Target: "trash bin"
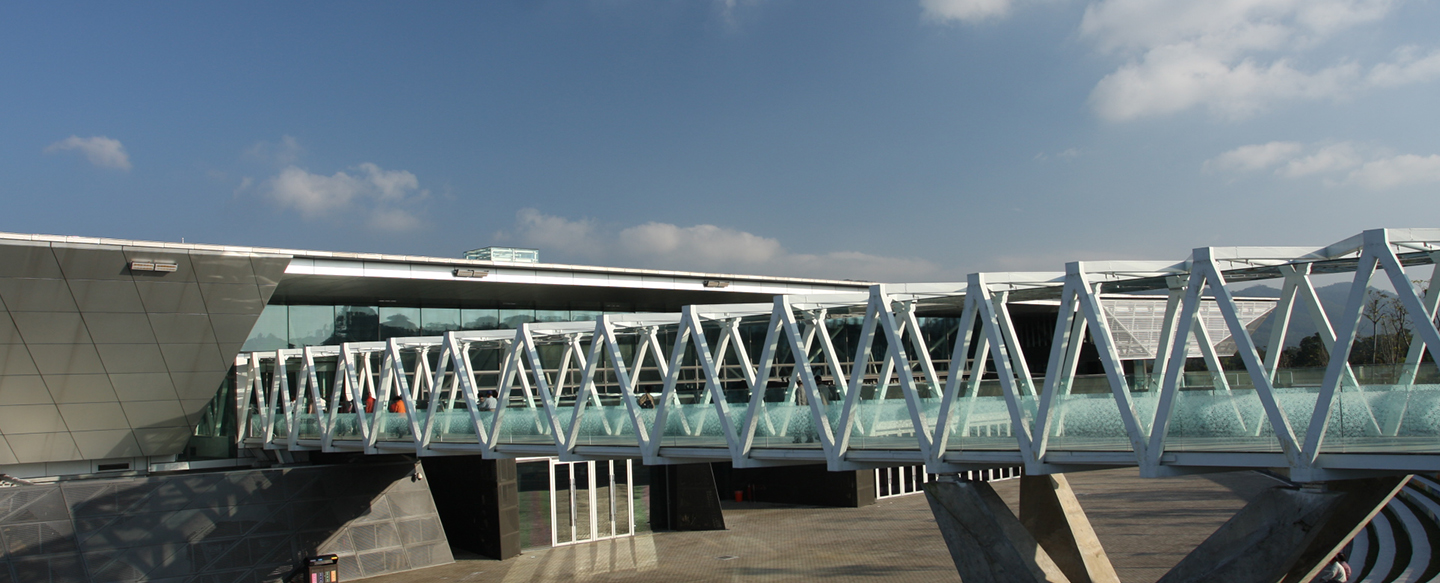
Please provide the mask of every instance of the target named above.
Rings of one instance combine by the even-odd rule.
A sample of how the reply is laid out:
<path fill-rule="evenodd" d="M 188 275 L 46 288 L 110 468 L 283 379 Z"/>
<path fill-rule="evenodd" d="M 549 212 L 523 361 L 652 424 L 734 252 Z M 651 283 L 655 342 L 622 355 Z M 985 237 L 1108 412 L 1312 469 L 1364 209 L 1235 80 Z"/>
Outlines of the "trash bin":
<path fill-rule="evenodd" d="M 304 583 L 331 583 L 339 581 L 338 574 L 338 555 L 331 554 L 306 558 Z"/>

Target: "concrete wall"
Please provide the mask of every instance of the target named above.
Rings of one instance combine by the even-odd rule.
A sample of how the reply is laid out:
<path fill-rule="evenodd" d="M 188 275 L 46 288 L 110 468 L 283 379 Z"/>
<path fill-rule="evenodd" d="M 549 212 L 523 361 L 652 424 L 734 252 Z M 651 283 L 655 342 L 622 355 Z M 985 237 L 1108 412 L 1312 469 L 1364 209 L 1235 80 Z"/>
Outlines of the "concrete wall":
<path fill-rule="evenodd" d="M 339 553 L 342 581 L 452 562 L 451 554 L 425 480 L 412 481 L 413 463 L 394 462 L 191 474 L 106 480 L 80 480 L 54 484 L 0 488 L 0 583 L 46 581 L 113 583 L 146 581 L 158 583 L 207 582 L 259 583 L 277 581 L 289 574 L 303 557 L 324 553 Z"/>

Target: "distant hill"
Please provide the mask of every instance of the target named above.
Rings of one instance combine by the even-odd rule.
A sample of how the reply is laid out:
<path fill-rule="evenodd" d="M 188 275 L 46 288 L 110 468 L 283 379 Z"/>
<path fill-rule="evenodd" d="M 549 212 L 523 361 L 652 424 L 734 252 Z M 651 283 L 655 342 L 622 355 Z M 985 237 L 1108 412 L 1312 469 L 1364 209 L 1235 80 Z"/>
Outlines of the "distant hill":
<path fill-rule="evenodd" d="M 1297 346 L 1302 338 L 1315 334 L 1318 330 L 1313 324 L 1308 308 L 1301 302 L 1297 301 L 1293 311 L 1285 346 Z M 1342 311 L 1348 297 L 1350 286 L 1350 282 L 1338 282 L 1333 284 L 1316 288 L 1316 294 L 1328 316 Z M 1257 284 L 1250 287 L 1234 291 L 1235 297 L 1261 297 L 1278 298 L 1281 292 L 1280 288 L 1265 284 Z M 1254 337 L 1259 347 L 1268 345 L 1274 320 L 1268 315 L 1255 332 Z M 1367 322 L 1362 320 L 1358 335 L 1365 336 L 1371 334 Z M 1390 292 L 1371 286 L 1370 290 L 1389 294 Z"/>

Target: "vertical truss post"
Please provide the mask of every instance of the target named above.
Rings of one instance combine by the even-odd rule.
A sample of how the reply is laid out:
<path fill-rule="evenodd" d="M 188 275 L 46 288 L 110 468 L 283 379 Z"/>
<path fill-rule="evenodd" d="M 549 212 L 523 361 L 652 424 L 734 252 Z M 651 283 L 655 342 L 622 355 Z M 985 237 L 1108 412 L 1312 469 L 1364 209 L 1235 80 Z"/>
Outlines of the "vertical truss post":
<path fill-rule="evenodd" d="M 1132 448 L 1138 462 L 1146 458 L 1146 437 L 1141 418 L 1132 398 L 1106 314 L 1101 305 L 1099 297 L 1100 287 L 1090 282 L 1083 262 L 1067 263 L 1067 280 L 1075 280 L 1074 288 L 1111 387 L 1113 396 Z"/>
<path fill-rule="evenodd" d="M 967 370 L 973 378 L 983 373 L 983 364 L 978 372 L 968 357 L 978 309 L 975 296 L 966 292 L 961 321 L 957 326 L 956 339 L 950 362 L 950 369 L 938 412 L 932 451 L 927 458 L 927 465 L 938 469 L 942 463 L 944 454 L 947 449 L 953 426 L 951 419 L 954 403 L 962 386 L 966 383 L 965 374 Z M 977 353 L 976 361 L 983 362 L 983 354 Z"/>
<path fill-rule="evenodd" d="M 1001 386 L 1011 417 L 1011 427 L 1022 459 L 1034 459 L 1031 430 L 1026 421 L 1026 409 L 1022 401 L 1016 381 L 1016 374 L 1012 367 L 1015 362 L 1006 351 L 1007 343 L 999 323 L 995 296 L 990 289 L 983 274 L 969 274 L 967 298 L 973 294 L 977 299 L 978 314 L 982 319 L 982 331 L 986 336 L 991 347 L 990 356 L 996 368 Z"/>
<path fill-rule="evenodd" d="M 828 418 L 826 404 L 822 399 L 809 360 L 808 346 L 803 342 L 788 296 L 776 296 L 776 312 L 780 317 L 781 326 L 788 339 L 793 357 L 794 365 L 792 375 L 802 375 L 803 388 L 809 405 L 813 423 L 830 467 L 839 467 L 840 460 L 835 454 L 835 440 Z"/>
<path fill-rule="evenodd" d="M 517 332 L 517 337 L 522 343 L 536 377 L 536 384 L 542 402 L 545 421 L 545 427 L 551 434 L 554 440 L 558 451 L 566 451 L 565 436 L 558 421 L 554 398 L 544 371 L 544 367 L 531 331 L 529 323 L 522 323 Z"/>
<path fill-rule="evenodd" d="M 1405 362 L 1398 383 L 1402 385 L 1413 385 L 1416 379 L 1424 350 L 1427 345 L 1422 334 L 1416 333 L 1412 337 Z M 1440 252 L 1430 252 L 1429 256 L 1430 260 L 1434 265 L 1424 300 L 1425 314 L 1432 327 L 1434 324 L 1437 308 L 1440 303 Z"/>
<path fill-rule="evenodd" d="M 787 299 L 783 296 L 776 296 L 772 306 L 772 312 L 763 345 L 755 381 L 750 388 L 750 397 L 746 412 L 731 452 L 735 467 L 745 467 L 749 465 L 749 456 L 758 422 L 760 412 L 764 406 L 764 399 L 768 386 L 768 380 L 774 367 L 775 354 L 778 349 L 779 337 L 787 320 L 793 322 L 793 313 Z M 728 418 L 722 414 L 722 422 Z M 717 401 L 724 400 L 717 395 Z M 799 355 L 795 355 L 798 363 Z"/>
<path fill-rule="evenodd" d="M 1238 352 L 1251 378 L 1280 446 L 1292 468 L 1297 468 L 1302 462 L 1295 435 L 1286 415 L 1277 400 L 1272 385 L 1260 360 L 1254 343 L 1239 316 L 1238 309 L 1223 276 L 1214 261 L 1211 248 L 1199 248 L 1194 251 L 1195 267 L 1204 274 L 1201 282 L 1194 282 L 1192 277 L 1192 285 L 1204 284 L 1213 291 L 1217 307 L 1221 312 L 1236 343 Z"/>
<path fill-rule="evenodd" d="M 612 328 L 607 315 L 601 315 L 596 317 L 596 327 L 592 335 L 589 356 L 585 362 L 582 374 L 581 383 L 572 408 L 572 414 L 565 442 L 567 446 L 566 454 L 571 453 L 578 438 L 578 434 L 583 418 L 583 411 L 595 390 L 595 376 L 605 355 L 604 350 L 609 341 L 607 331 Z M 623 369 L 623 364 L 616 363 L 616 371 Z"/>
<path fill-rule="evenodd" d="M 1166 373 L 1170 360 L 1170 352 L 1174 343 L 1180 308 L 1184 295 L 1185 282 L 1187 278 L 1183 276 L 1166 276 L 1167 292 L 1166 308 L 1160 337 L 1156 349 L 1156 355 L 1153 368 L 1148 382 L 1148 390 L 1159 391 Z"/>
<path fill-rule="evenodd" d="M 1028 472 L 1040 473 L 1051 433 L 1049 429 L 1058 393 L 1068 394 L 1068 388 L 1075 372 L 1073 364 L 1068 357 L 1071 353 L 1078 354 L 1081 337 L 1074 334 L 1077 320 L 1083 321 L 1083 317 L 1076 318 L 1077 293 L 1075 288 L 1078 283 L 1067 277 L 1062 289 L 1057 318 L 1035 424 L 1035 445 L 1032 452 L 1033 457 L 1026 460 Z"/>

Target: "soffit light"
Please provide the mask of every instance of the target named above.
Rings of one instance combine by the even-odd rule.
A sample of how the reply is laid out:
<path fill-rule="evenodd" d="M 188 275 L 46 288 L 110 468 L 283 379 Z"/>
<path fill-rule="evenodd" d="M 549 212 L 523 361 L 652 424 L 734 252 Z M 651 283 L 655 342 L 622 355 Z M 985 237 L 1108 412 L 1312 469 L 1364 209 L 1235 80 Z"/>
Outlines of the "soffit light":
<path fill-rule="evenodd" d="M 705 280 L 702 285 L 707 288 L 726 288 L 732 283 L 728 281 L 716 280 Z"/>
<path fill-rule="evenodd" d="M 469 269 L 454 269 L 453 273 L 455 277 L 466 278 L 482 278 L 487 277 L 490 273 L 490 271 Z"/>
<path fill-rule="evenodd" d="M 176 263 L 151 261 L 132 261 L 129 265 L 130 271 L 161 272 L 176 272 L 178 267 Z"/>

